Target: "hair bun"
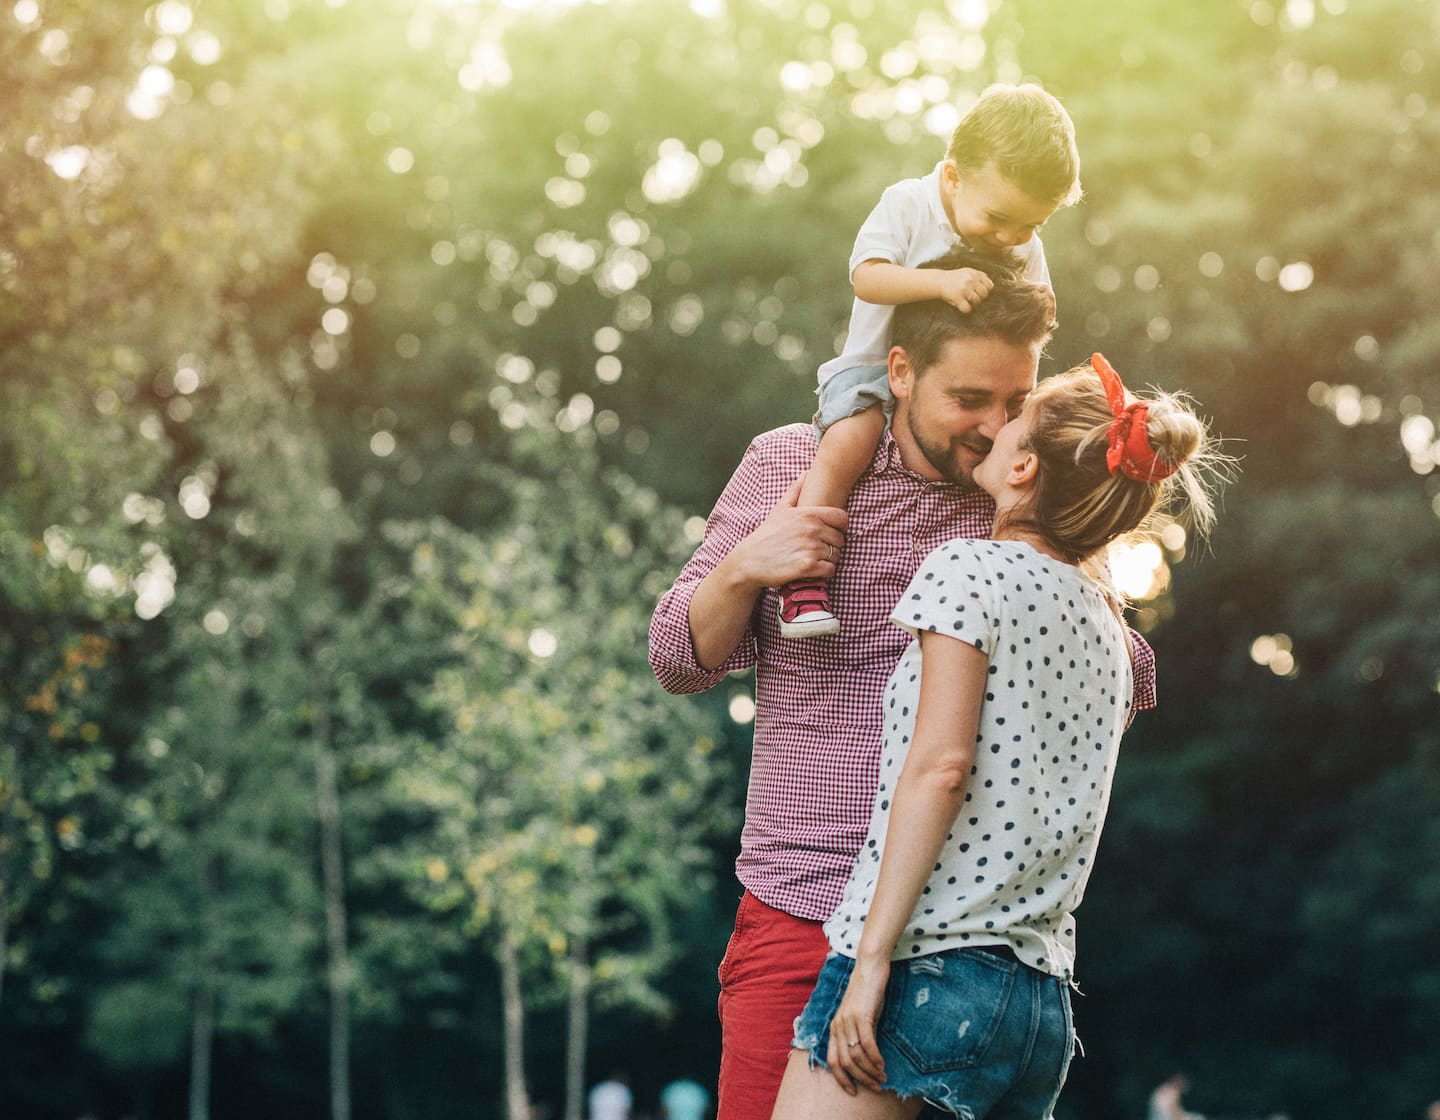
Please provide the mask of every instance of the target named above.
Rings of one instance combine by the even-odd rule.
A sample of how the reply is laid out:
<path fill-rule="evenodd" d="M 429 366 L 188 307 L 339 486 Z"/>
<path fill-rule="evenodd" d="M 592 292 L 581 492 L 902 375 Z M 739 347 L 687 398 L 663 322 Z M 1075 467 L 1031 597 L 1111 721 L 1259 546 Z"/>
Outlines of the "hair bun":
<path fill-rule="evenodd" d="M 1158 457 L 1167 464 L 1179 467 L 1199 453 L 1206 443 L 1207 431 L 1203 422 L 1170 394 L 1161 394 L 1154 399 L 1146 401 L 1148 417 L 1147 435 Z"/>

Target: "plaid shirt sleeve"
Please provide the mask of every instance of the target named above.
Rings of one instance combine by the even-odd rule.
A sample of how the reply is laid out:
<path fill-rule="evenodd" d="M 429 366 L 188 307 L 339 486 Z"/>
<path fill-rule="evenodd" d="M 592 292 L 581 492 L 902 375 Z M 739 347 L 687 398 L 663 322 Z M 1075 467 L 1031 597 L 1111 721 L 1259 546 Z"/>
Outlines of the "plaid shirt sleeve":
<path fill-rule="evenodd" d="M 717 669 L 706 669 L 698 663 L 689 623 L 689 608 L 696 588 L 726 555 L 762 522 L 806 464 L 789 461 L 794 454 L 785 454 L 789 441 L 774 438 L 781 433 L 768 433 L 753 440 L 708 519 L 701 544 L 669 590 L 658 600 L 649 629 L 649 662 L 658 681 L 667 692 L 678 694 L 702 692 L 716 685 L 730 673 L 754 666 L 756 659 L 754 628 L 752 621 L 733 652 Z"/>
<path fill-rule="evenodd" d="M 1132 630 L 1134 693 L 1131 713 L 1153 709 L 1157 706 L 1156 661 L 1154 650 L 1143 638 Z"/>

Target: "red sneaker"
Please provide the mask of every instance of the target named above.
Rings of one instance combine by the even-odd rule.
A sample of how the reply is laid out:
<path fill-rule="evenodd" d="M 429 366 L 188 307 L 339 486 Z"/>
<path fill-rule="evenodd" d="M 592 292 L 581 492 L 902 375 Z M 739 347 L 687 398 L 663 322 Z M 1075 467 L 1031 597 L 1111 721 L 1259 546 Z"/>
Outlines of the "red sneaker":
<path fill-rule="evenodd" d="M 796 580 L 782 587 L 778 614 L 781 636 L 789 640 L 833 635 L 839 632 L 840 624 L 830 605 L 826 580 L 821 579 Z"/>

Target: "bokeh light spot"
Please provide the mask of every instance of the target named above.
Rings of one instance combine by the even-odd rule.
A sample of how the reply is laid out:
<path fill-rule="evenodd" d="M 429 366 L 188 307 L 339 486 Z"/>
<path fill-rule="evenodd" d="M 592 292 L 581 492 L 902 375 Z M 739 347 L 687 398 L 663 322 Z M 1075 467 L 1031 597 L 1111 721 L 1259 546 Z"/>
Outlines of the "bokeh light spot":
<path fill-rule="evenodd" d="M 527 646 L 530 652 L 538 658 L 547 659 L 555 654 L 558 649 L 558 640 L 551 632 L 543 628 L 536 628 L 530 632 L 527 641 Z"/>
<path fill-rule="evenodd" d="M 728 710 L 731 720 L 737 724 L 743 725 L 753 722 L 756 712 L 755 702 L 750 695 L 743 693 L 736 693 L 729 701 Z"/>
<path fill-rule="evenodd" d="M 1309 288 L 1314 281 L 1314 273 L 1313 268 L 1308 262 L 1302 261 L 1288 263 L 1280 269 L 1277 277 L 1278 283 L 1282 290 L 1289 292 L 1298 292 Z"/>

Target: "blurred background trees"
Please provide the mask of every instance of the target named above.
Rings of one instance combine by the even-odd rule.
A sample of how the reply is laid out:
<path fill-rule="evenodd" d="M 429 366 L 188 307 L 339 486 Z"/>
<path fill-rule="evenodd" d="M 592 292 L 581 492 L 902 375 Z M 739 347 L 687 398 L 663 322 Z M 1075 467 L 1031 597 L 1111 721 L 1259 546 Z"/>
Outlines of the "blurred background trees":
<path fill-rule="evenodd" d="M 1081 916 L 1084 1059 L 1075 1065 L 1060 1116 L 1138 1116 L 1148 1089 L 1176 1070 L 1191 1076 L 1190 1106 L 1212 1114 L 1412 1117 L 1440 1093 L 1440 962 L 1429 948 L 1440 917 L 1440 568 L 1436 296 L 1440 296 L 1440 6 L 1432 0 L 1221 0 L 1214 3 L 813 0 L 579 2 L 19 0 L 0 14 L 6 109 L 0 132 L 0 969 L 0 1093 L 15 1116 L 501 1116 L 527 1102 L 575 1116 L 580 1086 L 623 1067 L 643 1103 L 671 1077 L 714 1075 L 713 977 L 728 931 L 751 711 L 744 678 L 691 702 L 661 696 L 644 663 L 644 621 L 751 435 L 810 414 L 814 366 L 832 354 L 850 304 L 843 268 L 855 230 L 887 182 L 931 168 L 960 109 L 989 81 L 1038 79 L 1066 102 L 1079 130 L 1086 198 L 1044 231 L 1062 317 L 1045 373 L 1104 350 L 1129 379 L 1192 391 L 1245 462 L 1209 555 L 1177 529 L 1115 559 L 1160 658 L 1162 706 L 1128 736 L 1103 858 Z"/>

